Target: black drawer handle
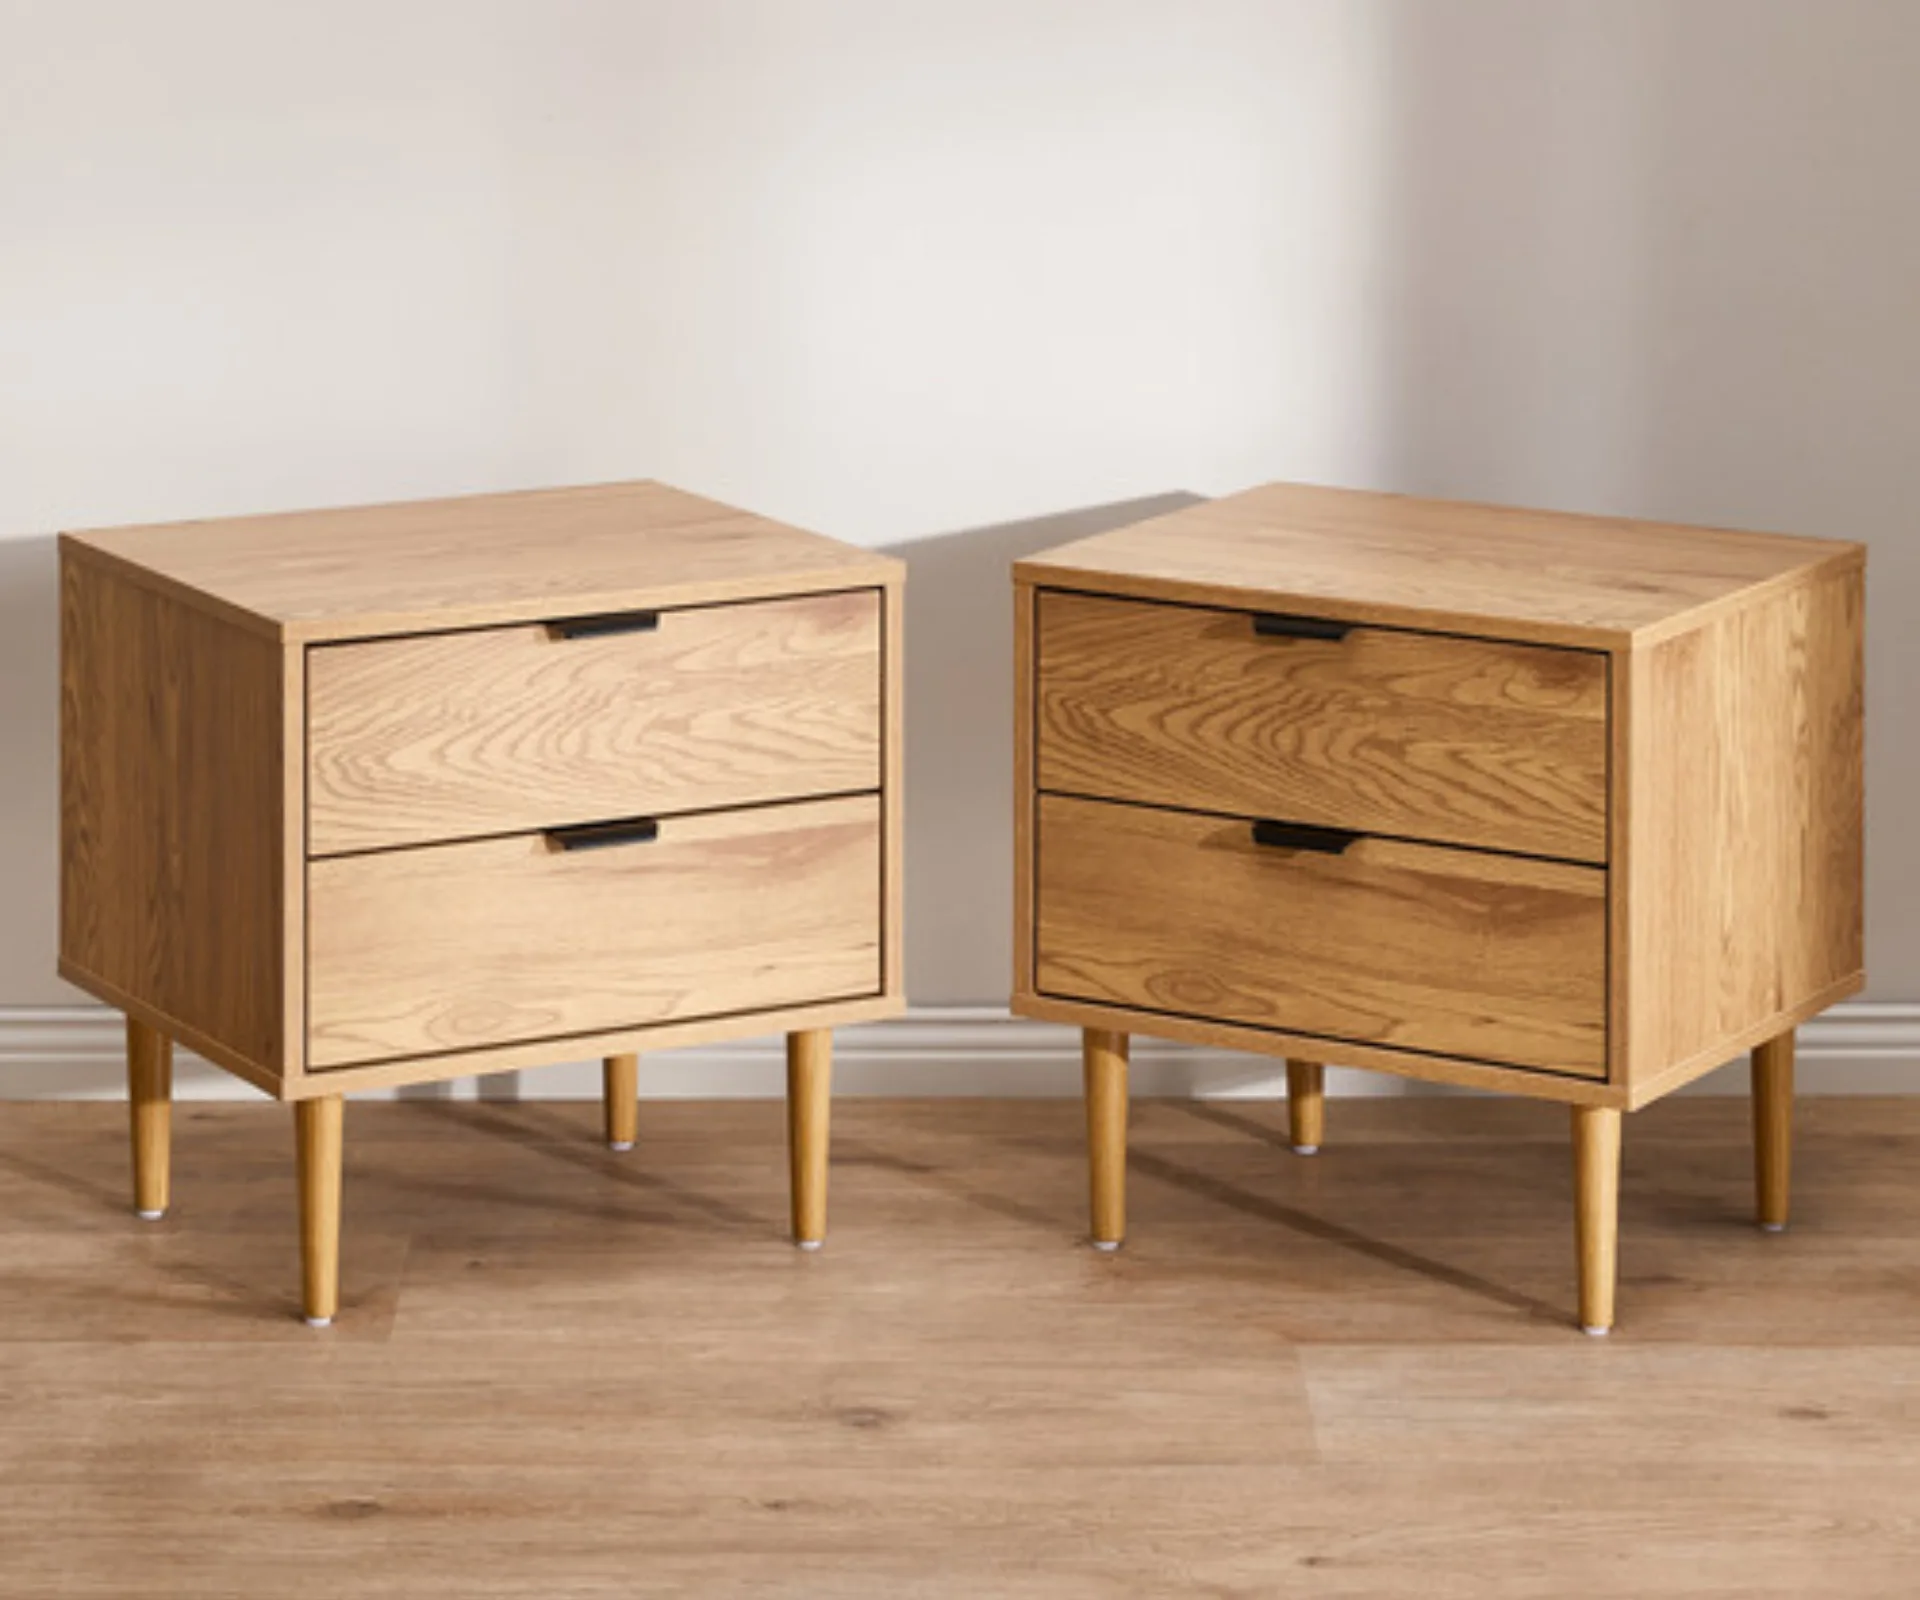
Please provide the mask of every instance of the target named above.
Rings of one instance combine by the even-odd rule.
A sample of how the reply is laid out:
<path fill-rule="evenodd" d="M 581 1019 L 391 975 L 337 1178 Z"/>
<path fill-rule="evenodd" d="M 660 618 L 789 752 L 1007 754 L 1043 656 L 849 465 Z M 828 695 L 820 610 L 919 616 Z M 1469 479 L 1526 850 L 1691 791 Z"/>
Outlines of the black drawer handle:
<path fill-rule="evenodd" d="M 1255 633 L 1260 636 L 1297 638 L 1336 641 L 1343 639 L 1352 628 L 1353 624 L 1322 618 L 1297 616 L 1277 613 L 1255 613 L 1253 619 Z"/>
<path fill-rule="evenodd" d="M 1341 854 L 1363 836 L 1357 832 L 1317 826 L 1264 820 L 1253 822 L 1252 835 L 1256 845 L 1277 848 L 1296 849 L 1335 855 Z"/>
<path fill-rule="evenodd" d="M 546 836 L 554 846 L 564 852 L 606 848 L 655 841 L 659 833 L 659 822 L 650 816 L 611 822 L 549 830 Z"/>
<path fill-rule="evenodd" d="M 656 611 L 636 611 L 624 613 L 571 618 L 547 624 L 550 636 L 558 640 L 575 640 L 624 634 L 657 631 L 660 621 L 660 613 Z"/>

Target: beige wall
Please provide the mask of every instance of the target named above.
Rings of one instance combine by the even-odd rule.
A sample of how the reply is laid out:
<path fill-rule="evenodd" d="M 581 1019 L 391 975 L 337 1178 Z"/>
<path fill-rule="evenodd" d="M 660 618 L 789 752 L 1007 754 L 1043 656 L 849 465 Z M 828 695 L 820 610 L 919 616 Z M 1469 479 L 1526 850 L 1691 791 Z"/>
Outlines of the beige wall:
<path fill-rule="evenodd" d="M 651 474 L 911 558 L 912 990 L 921 1001 L 995 1000 L 1005 992 L 1006 559 L 1143 508 L 1074 511 L 1288 477 L 1848 536 L 1871 541 L 1871 994 L 1920 999 L 1920 758 L 1912 735 L 1920 633 L 1920 5 L 1872 0 L 1319 0 L 859 0 L 223 4 L 0 3 L 0 1007 L 72 999 L 54 977 L 54 532 L 57 527 Z"/>

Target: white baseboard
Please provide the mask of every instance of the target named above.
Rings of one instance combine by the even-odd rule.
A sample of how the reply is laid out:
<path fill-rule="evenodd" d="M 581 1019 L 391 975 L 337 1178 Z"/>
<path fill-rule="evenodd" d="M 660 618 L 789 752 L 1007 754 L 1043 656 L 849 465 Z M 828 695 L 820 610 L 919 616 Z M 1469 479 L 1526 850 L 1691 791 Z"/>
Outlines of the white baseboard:
<path fill-rule="evenodd" d="M 846 1028 L 836 1033 L 835 1093 L 880 1096 L 1069 1097 L 1081 1092 L 1077 1032 L 1065 1027 L 1014 1019 L 1001 1007 L 919 1007 L 897 1021 Z M 115 1099 L 124 1093 L 123 1036 L 119 1014 L 97 1006 L 0 1007 L 0 1099 Z M 1920 1092 L 1920 1003 L 1851 1003 L 1839 1006 L 1800 1029 L 1799 1086 L 1806 1093 L 1897 1094 Z M 649 1098 L 772 1098 L 784 1093 L 783 1055 L 778 1037 L 661 1053 L 642 1062 L 642 1094 Z M 1135 1042 L 1134 1091 L 1142 1096 L 1276 1098 L 1284 1096 L 1284 1070 L 1271 1058 L 1145 1039 Z M 594 1099 L 601 1093 L 598 1061 L 584 1061 L 400 1091 L 404 1097 Z M 183 1052 L 176 1067 L 176 1092 L 182 1099 L 255 1099 L 249 1086 Z M 1330 1095 L 1440 1092 L 1384 1074 L 1333 1068 L 1327 1081 Z M 1692 1092 L 1746 1092 L 1746 1078 L 1737 1061 L 1694 1086 Z"/>

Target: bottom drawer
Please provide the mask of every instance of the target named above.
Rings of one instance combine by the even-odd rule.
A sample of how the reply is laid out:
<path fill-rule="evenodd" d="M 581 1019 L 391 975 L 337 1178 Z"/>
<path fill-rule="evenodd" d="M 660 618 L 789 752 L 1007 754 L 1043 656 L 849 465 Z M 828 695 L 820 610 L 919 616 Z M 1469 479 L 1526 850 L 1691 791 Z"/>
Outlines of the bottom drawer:
<path fill-rule="evenodd" d="M 652 840 L 568 851 L 544 833 L 314 861 L 309 868 L 308 1065 L 317 1069 L 876 993 L 880 989 L 881 814 L 877 795 L 665 819 Z"/>
<path fill-rule="evenodd" d="M 1258 844 L 1247 821 L 1047 795 L 1038 806 L 1036 982 L 1043 994 L 1593 1077 L 1605 1077 L 1605 873 L 1591 868 L 1375 838 L 1359 838 L 1338 854 Z"/>

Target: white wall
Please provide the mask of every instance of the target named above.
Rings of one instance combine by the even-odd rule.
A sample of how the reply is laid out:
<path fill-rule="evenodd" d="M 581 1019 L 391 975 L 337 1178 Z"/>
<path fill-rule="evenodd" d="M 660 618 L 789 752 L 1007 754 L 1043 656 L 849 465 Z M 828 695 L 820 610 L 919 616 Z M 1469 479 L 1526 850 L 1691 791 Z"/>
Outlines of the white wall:
<path fill-rule="evenodd" d="M 1920 760 L 1912 736 L 1920 627 L 1920 7 L 1897 0 L 950 0 L 683 0 L 330 0 L 330 4 L 0 0 L 0 1007 L 73 1000 L 54 976 L 55 613 L 51 535 L 58 527 L 652 475 L 828 532 L 901 549 L 912 560 L 910 987 L 923 1002 L 999 1000 L 1006 976 L 1006 559 L 1185 492 L 1221 493 L 1276 476 L 1837 535 L 1871 542 L 1871 995 L 1920 1000 Z"/>

